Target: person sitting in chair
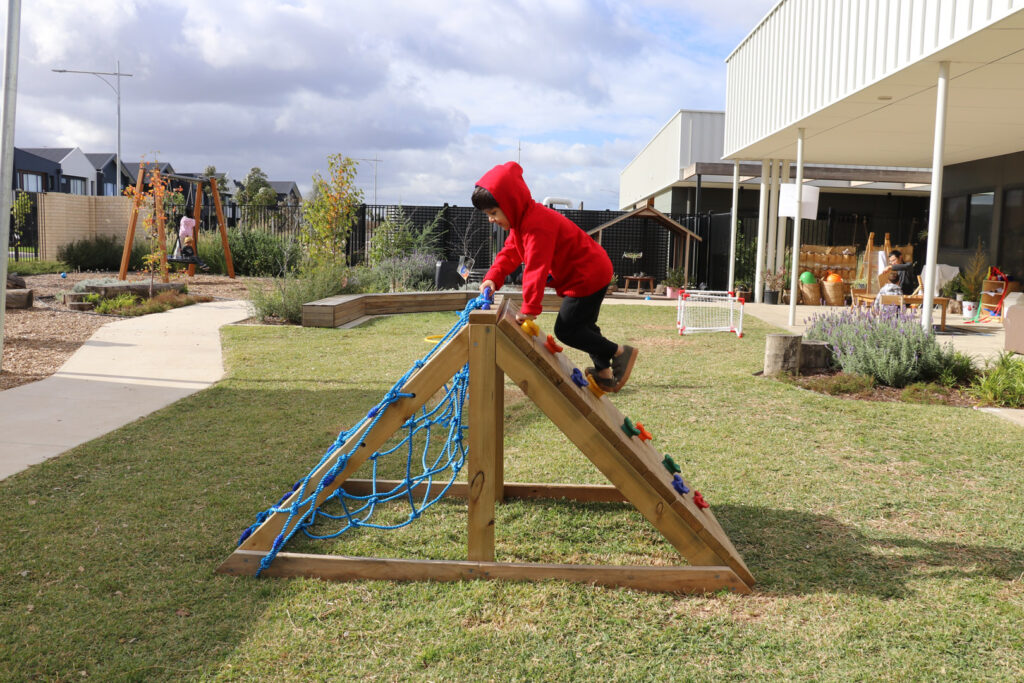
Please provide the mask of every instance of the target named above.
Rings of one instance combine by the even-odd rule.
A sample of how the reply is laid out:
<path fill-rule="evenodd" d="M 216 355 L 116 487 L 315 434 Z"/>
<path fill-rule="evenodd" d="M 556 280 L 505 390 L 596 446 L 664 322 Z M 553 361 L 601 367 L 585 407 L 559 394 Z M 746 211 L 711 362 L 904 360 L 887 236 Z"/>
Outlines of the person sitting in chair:
<path fill-rule="evenodd" d="M 888 283 L 881 287 L 872 306 L 877 307 L 881 306 L 881 297 L 889 295 L 899 296 L 905 294 L 900 286 L 900 274 L 896 271 L 890 271 Z"/>
<path fill-rule="evenodd" d="M 896 273 L 899 277 L 900 294 L 911 295 L 916 288 L 916 284 L 914 274 L 914 263 L 902 263 L 902 255 L 900 251 L 895 249 L 890 252 L 888 259 L 889 267 L 882 271 L 881 275 L 890 271 Z"/>

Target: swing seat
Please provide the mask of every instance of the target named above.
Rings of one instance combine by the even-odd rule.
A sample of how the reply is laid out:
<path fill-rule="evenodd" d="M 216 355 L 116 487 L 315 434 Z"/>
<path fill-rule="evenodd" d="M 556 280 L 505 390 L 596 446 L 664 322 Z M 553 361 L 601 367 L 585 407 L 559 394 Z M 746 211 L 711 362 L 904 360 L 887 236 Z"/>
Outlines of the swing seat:
<path fill-rule="evenodd" d="M 204 271 L 208 271 L 209 267 L 206 263 L 199 259 L 191 246 L 185 246 L 181 251 L 181 256 L 167 256 L 167 263 L 176 263 L 188 265 L 195 265 Z"/>

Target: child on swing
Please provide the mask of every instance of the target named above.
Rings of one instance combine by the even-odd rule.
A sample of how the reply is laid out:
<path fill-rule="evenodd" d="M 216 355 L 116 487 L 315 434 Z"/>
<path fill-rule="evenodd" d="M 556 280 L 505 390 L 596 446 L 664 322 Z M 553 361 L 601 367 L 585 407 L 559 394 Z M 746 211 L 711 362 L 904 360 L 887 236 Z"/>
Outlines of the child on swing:
<path fill-rule="evenodd" d="M 522 280 L 523 304 L 516 321 L 532 320 L 541 312 L 545 286 L 550 276 L 551 284 L 563 299 L 554 327 L 555 336 L 565 344 L 589 354 L 594 364 L 588 371 L 602 390 L 617 393 L 627 381 L 638 354 L 637 348 L 620 345 L 605 338 L 597 324 L 601 306 L 613 274 L 612 264 L 605 250 L 573 222 L 561 214 L 534 201 L 523 177 L 523 171 L 519 164 L 511 161 L 493 168 L 478 181 L 472 196 L 473 206 L 487 214 L 489 221 L 509 232 L 505 245 L 499 252 L 480 287 L 482 293 L 487 287 L 496 292 L 506 279 L 521 263 L 524 267 Z"/>
<path fill-rule="evenodd" d="M 199 266 L 201 270 L 208 270 L 209 266 L 198 257 L 195 247 L 194 231 L 195 229 L 195 219 L 186 215 L 180 220 L 178 235 L 178 242 L 172 258 L 193 263 Z"/>

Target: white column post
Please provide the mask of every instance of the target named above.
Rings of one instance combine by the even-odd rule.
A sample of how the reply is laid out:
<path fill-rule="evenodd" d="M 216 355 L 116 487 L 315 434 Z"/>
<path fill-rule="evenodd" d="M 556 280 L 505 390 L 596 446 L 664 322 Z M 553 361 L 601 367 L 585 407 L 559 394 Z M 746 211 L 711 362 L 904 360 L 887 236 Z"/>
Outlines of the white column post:
<path fill-rule="evenodd" d="M 789 313 L 789 326 L 794 326 L 796 322 L 796 303 L 798 291 L 800 233 L 801 229 L 803 197 L 803 157 L 805 128 L 798 128 L 797 153 L 797 167 L 795 184 L 796 188 L 796 204 L 791 259 L 791 279 Z"/>
<path fill-rule="evenodd" d="M 769 160 L 762 160 L 761 165 L 760 192 L 759 201 L 757 239 L 756 244 L 756 261 L 753 287 L 754 303 L 761 303 L 763 299 L 763 284 L 762 284 L 764 268 L 766 230 L 768 218 L 767 213 L 769 190 Z"/>
<path fill-rule="evenodd" d="M 732 198 L 731 228 L 730 249 L 730 254 L 727 291 L 731 292 L 735 291 L 734 284 L 736 256 L 736 249 L 738 226 L 738 204 L 739 182 L 739 160 L 734 160 Z"/>
<path fill-rule="evenodd" d="M 779 179 L 781 174 L 780 162 L 776 160 L 770 160 L 769 181 L 769 206 L 767 220 L 767 227 L 768 231 L 766 241 L 765 266 L 766 270 L 775 270 L 775 255 L 777 250 L 778 210 Z"/>
<path fill-rule="evenodd" d="M 932 173 L 929 212 L 929 218 L 924 285 L 924 296 L 922 308 L 922 327 L 927 331 L 931 330 L 936 274 L 936 269 L 943 181 L 944 142 L 948 93 L 949 70 L 950 62 L 944 61 L 939 64 L 937 89 Z"/>
<path fill-rule="evenodd" d="M 777 229 L 776 242 L 775 263 L 774 268 L 777 270 L 784 267 L 786 223 L 784 218 L 780 220 Z M 783 161 L 781 165 L 778 185 L 788 182 L 790 178 L 790 161 Z M 778 208 L 778 203 L 776 199 L 776 215 Z"/>

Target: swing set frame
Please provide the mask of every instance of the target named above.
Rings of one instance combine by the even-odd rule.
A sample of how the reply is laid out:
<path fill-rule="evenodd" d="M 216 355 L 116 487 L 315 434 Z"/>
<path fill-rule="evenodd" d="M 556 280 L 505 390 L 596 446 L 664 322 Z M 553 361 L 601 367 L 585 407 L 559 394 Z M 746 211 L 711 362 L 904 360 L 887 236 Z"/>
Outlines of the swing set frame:
<path fill-rule="evenodd" d="M 210 184 L 212 200 L 215 208 L 229 278 L 235 279 L 235 275 L 231 253 L 228 241 L 226 226 L 216 178 L 212 176 L 206 177 L 196 177 L 173 174 L 161 174 L 157 168 L 149 172 L 154 184 L 164 178 L 196 184 L 196 193 L 193 214 L 197 226 L 193 235 L 194 247 L 198 255 L 199 225 L 201 214 L 204 182 Z M 126 277 L 143 196 L 143 189 L 146 172 L 144 163 L 140 163 L 118 279 L 124 281 Z M 157 211 L 156 216 L 158 241 L 161 255 L 161 275 L 163 283 L 169 282 L 166 229 L 165 218 L 162 211 Z M 195 273 L 196 263 L 189 261 L 188 274 L 191 278 Z"/>

